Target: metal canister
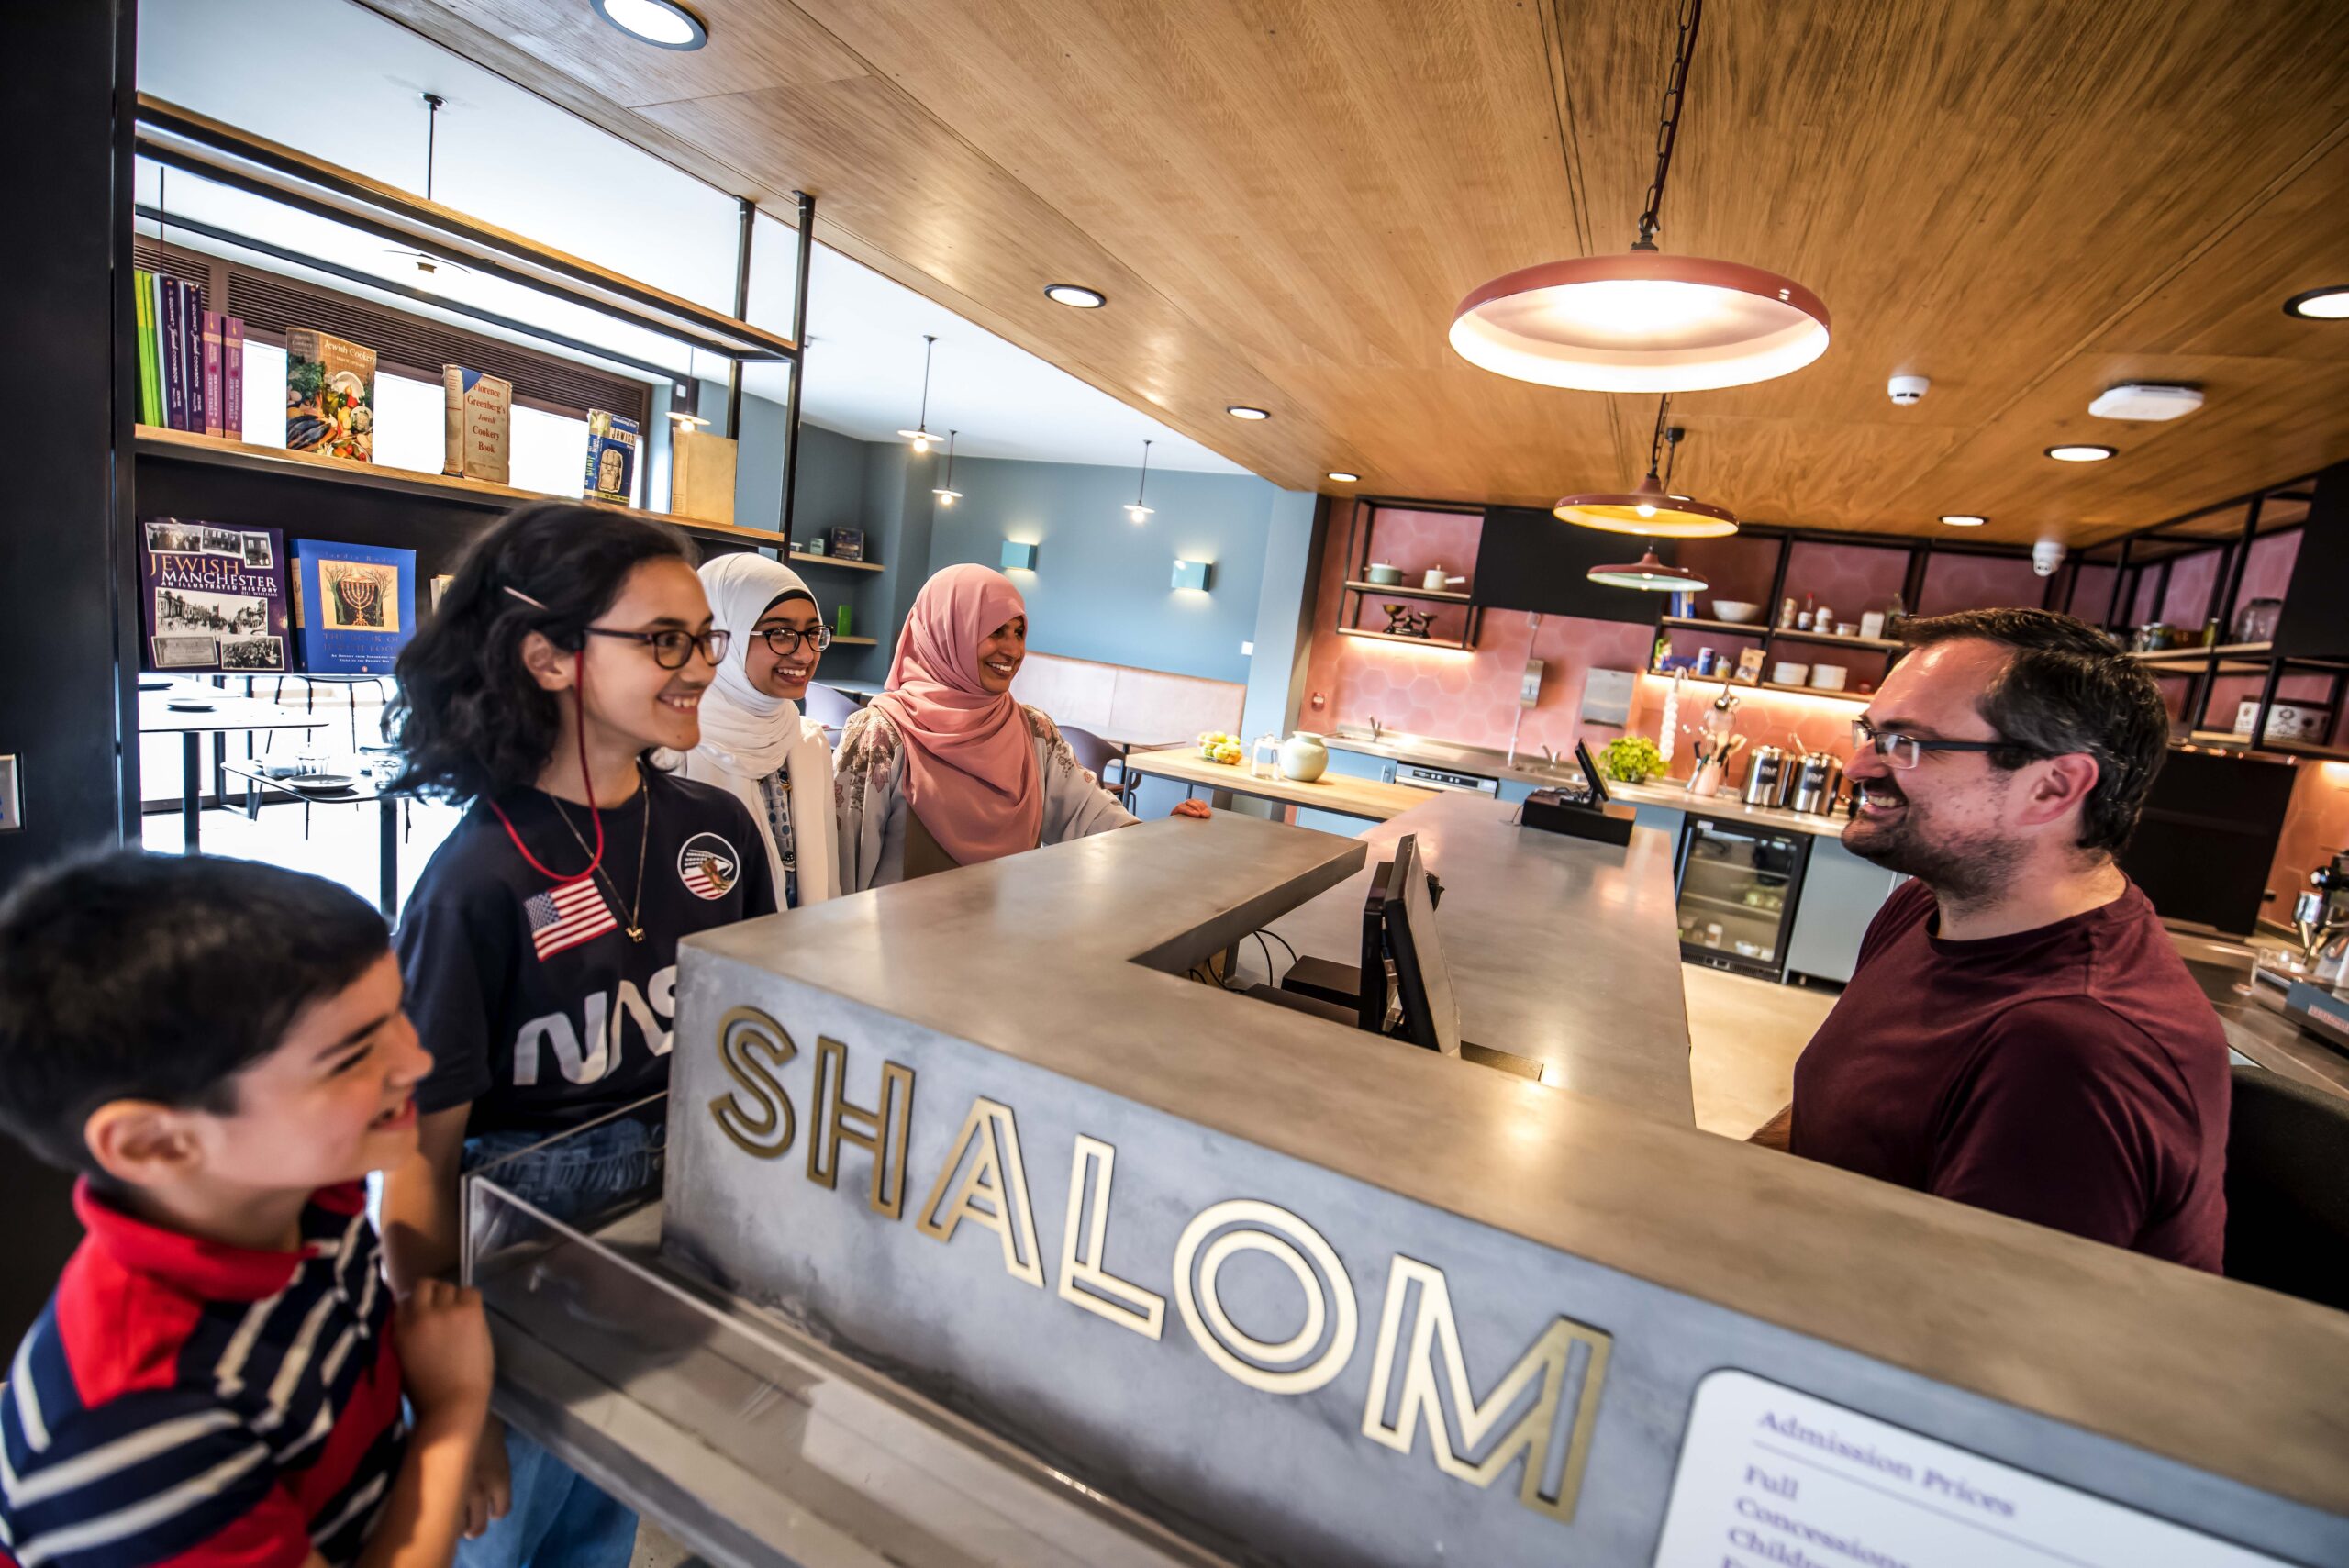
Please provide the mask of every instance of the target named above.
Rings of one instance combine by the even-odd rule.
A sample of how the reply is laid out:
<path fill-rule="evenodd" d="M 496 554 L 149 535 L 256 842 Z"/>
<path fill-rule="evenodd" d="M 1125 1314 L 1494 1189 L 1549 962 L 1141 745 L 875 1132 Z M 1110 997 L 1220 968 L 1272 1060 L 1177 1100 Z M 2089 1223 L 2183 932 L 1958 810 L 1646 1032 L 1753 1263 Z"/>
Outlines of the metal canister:
<path fill-rule="evenodd" d="M 1763 744 L 1753 749 L 1750 753 L 1743 799 L 1747 805 L 1773 806 L 1779 805 L 1785 794 L 1787 781 L 1786 755 L 1782 748 Z"/>
<path fill-rule="evenodd" d="M 1795 769 L 1790 805 L 1797 811 L 1810 813 L 1831 812 L 1833 807 L 1842 770 L 1840 761 L 1829 752 L 1809 752 L 1802 757 Z"/>

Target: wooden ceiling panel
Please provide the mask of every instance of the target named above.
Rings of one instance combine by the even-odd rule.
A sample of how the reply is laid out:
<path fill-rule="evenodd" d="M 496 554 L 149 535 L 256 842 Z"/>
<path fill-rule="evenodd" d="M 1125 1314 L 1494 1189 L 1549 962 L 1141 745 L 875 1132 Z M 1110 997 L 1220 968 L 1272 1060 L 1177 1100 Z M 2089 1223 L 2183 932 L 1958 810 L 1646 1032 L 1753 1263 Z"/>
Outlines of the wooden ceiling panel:
<path fill-rule="evenodd" d="M 575 0 L 364 0 L 694 171 L 771 200 L 796 186 L 818 192 L 822 239 L 1283 484 L 1308 488 L 1341 466 L 1382 494 L 1524 502 L 1631 480 L 1642 469 L 1653 403 L 1523 386 L 1465 366 L 1444 342 L 1453 307 L 1469 288 L 1516 266 L 1628 245 L 1652 169 L 1653 124 L 1676 8 L 1658 0 L 711 0 L 709 47 L 683 56 L 627 44 Z M 1759 520 L 1932 533 L 1941 510 L 1988 511 L 1999 537 L 2092 539 L 2349 456 L 2349 328 L 2288 320 L 2281 298 L 2337 277 L 2349 232 L 2349 7 L 2332 0 L 1715 0 L 1707 7 L 1664 216 L 1664 248 L 1784 271 L 1824 296 L 1836 322 L 1829 355 L 1794 377 L 1675 401 L 1691 431 L 1680 486 Z M 2206 381 L 2210 406 L 2169 428 L 2089 421 L 2086 401 L 2121 375 Z M 2065 436 L 2123 446 L 2116 461 L 2051 476 L 2040 449 Z M 1071 313 L 1041 301 L 1044 281 L 1104 288 L 1110 309 Z M 1933 378 L 1923 405 L 1894 408 L 1883 384 L 1897 370 Z M 1242 426 L 1220 414 L 1233 401 L 1272 408 L 1273 422 Z"/>

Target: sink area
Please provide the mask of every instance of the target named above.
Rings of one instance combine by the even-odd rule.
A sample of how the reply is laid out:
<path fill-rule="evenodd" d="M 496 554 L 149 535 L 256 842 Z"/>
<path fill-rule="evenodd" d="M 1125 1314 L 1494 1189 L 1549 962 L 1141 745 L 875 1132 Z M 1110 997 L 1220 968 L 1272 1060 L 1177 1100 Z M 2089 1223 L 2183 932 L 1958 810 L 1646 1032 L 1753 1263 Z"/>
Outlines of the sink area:
<path fill-rule="evenodd" d="M 1381 728 L 1375 737 L 1367 725 L 1342 723 L 1326 733 L 1332 742 L 1402 761 L 1490 775 L 1508 776 L 1537 783 L 1580 783 L 1581 772 L 1571 760 L 1544 761 L 1538 747 L 1523 747 L 1512 764 L 1503 750 L 1470 745 L 1404 731 Z"/>

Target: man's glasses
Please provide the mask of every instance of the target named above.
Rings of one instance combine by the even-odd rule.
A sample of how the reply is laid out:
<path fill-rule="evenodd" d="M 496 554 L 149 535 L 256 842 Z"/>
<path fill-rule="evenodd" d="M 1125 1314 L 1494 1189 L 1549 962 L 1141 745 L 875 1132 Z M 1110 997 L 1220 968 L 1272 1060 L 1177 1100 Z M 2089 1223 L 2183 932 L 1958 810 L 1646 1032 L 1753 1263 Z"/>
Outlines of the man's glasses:
<path fill-rule="evenodd" d="M 1958 740 L 1920 738 L 1898 731 L 1877 730 L 1864 718 L 1853 719 L 1854 744 L 1856 750 L 1872 749 L 1896 770 L 1914 770 L 1929 752 L 2013 753 L 2032 758 L 2049 754 L 2008 740 Z"/>
<path fill-rule="evenodd" d="M 684 668 L 697 648 L 707 662 L 714 667 L 721 662 L 730 643 L 730 632 L 714 628 L 698 634 L 674 629 L 649 632 L 619 630 L 589 626 L 584 628 L 587 634 L 638 642 L 648 647 L 660 668 L 673 671 Z"/>
<path fill-rule="evenodd" d="M 763 639 L 770 650 L 778 656 L 787 658 L 797 651 L 804 642 L 819 653 L 832 645 L 833 636 L 831 628 L 820 623 L 806 632 L 785 625 L 757 629 L 751 634 Z"/>

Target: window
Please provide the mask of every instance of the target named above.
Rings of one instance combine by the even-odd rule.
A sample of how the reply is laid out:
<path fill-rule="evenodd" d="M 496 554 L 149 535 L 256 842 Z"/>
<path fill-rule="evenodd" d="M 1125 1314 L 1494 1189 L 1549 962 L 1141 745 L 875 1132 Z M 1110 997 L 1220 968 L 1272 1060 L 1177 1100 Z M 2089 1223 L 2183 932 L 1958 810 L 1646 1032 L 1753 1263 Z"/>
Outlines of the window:
<path fill-rule="evenodd" d="M 378 369 L 375 384 L 374 461 L 383 466 L 435 473 L 441 472 L 445 450 L 445 401 L 442 386 Z M 508 482 L 515 487 L 565 498 L 582 494 L 587 439 L 586 421 L 517 405 L 512 410 Z M 284 392 L 286 356 L 281 348 L 249 339 L 244 350 L 243 402 L 244 439 L 248 443 L 282 448 L 285 444 Z M 635 504 L 641 505 L 646 475 L 641 451 L 635 479 Z"/>

